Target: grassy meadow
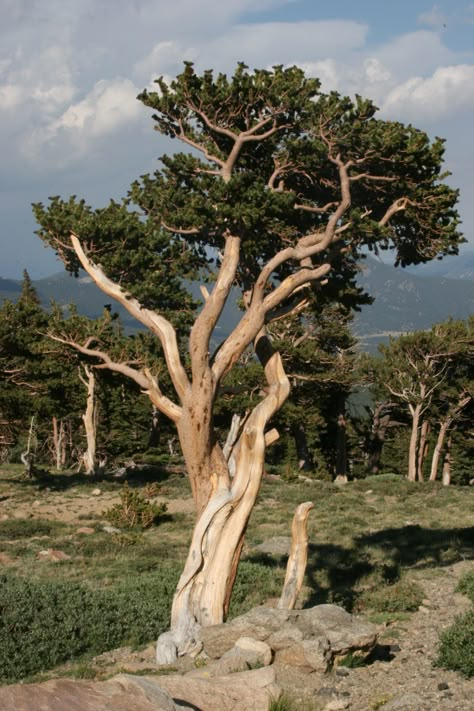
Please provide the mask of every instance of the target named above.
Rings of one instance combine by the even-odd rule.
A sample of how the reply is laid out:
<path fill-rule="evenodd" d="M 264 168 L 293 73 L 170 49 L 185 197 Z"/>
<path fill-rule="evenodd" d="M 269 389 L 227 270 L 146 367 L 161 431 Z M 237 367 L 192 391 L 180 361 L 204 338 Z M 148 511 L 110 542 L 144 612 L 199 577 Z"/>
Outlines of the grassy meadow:
<path fill-rule="evenodd" d="M 129 488 L 169 507 L 150 528 L 118 528 L 116 518 L 110 530 L 110 508 L 120 504 L 124 483 L 112 478 L 90 481 L 74 473 L 58 473 L 37 481 L 21 478 L 21 467 L 11 465 L 0 468 L 0 650 L 0 682 L 6 683 L 31 677 L 72 659 L 77 661 L 124 644 L 145 645 L 168 627 L 170 602 L 189 544 L 194 520 L 189 484 L 182 474 L 156 470 L 148 478 L 137 476 L 129 481 Z M 308 566 L 300 604 L 307 606 L 331 601 L 380 623 L 398 619 L 420 606 L 423 594 L 416 581 L 421 571 L 442 576 L 444 567 L 457 561 L 474 558 L 473 489 L 407 482 L 390 476 L 373 477 L 338 486 L 329 482 L 296 479 L 289 481 L 271 476 L 264 478 L 258 502 L 252 514 L 231 607 L 231 616 L 279 596 L 285 573 L 286 556 L 263 553 L 256 547 L 274 537 L 289 537 L 294 508 L 304 500 L 315 503 L 308 522 L 309 544 Z"/>

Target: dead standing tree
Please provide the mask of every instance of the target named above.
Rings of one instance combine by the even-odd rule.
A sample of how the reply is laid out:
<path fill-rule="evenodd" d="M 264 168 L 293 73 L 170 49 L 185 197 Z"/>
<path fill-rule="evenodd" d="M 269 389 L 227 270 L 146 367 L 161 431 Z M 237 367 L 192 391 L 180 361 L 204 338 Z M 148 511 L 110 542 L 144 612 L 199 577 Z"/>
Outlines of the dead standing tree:
<path fill-rule="evenodd" d="M 118 302 L 159 340 L 173 388 L 165 388 L 154 372 L 115 360 L 109 353 L 84 340 L 74 344 L 76 349 L 112 370 L 131 377 L 146 392 L 154 406 L 176 424 L 195 503 L 196 519 L 190 551 L 173 600 L 170 632 L 159 638 L 157 658 L 161 663 L 198 648 L 199 626 L 222 622 L 228 609 L 247 524 L 260 487 L 266 447 L 278 436 L 268 425 L 289 394 L 290 385 L 279 353 L 274 351 L 265 327 L 272 320 L 305 308 L 307 290 L 313 285 L 327 283 L 324 290 L 330 297 L 353 283 L 360 246 L 396 247 L 401 265 L 455 252 L 459 238 L 455 207 L 457 193 L 439 181 L 443 150 L 441 140 L 431 144 L 426 135 L 412 128 L 374 119 L 375 108 L 370 102 L 320 94 L 318 80 L 309 79 L 297 68 L 250 72 L 241 64 L 232 79 L 207 71 L 200 77 L 189 64 L 170 86 L 160 79 L 157 93 L 144 92 L 139 98 L 154 110 L 157 130 L 181 141 L 193 152 L 162 157 L 163 169 L 134 183 L 125 202 L 95 211 L 73 198 L 66 202 L 54 197 L 48 207 L 34 206 L 42 238 L 54 247 L 72 273 L 82 267 L 103 291 Z M 223 380 L 250 346 L 260 361 L 265 384 L 261 399 L 246 419 L 226 458 L 213 425 L 213 410 Z M 188 328 L 186 363 L 180 345 L 185 328 L 176 321 L 176 313 L 191 314 L 191 304 L 184 291 L 183 278 L 201 276 L 207 264 L 213 286 L 202 290 L 206 300 Z M 219 319 L 235 285 L 240 287 L 245 308 L 239 323 L 215 350 L 211 345 Z"/>

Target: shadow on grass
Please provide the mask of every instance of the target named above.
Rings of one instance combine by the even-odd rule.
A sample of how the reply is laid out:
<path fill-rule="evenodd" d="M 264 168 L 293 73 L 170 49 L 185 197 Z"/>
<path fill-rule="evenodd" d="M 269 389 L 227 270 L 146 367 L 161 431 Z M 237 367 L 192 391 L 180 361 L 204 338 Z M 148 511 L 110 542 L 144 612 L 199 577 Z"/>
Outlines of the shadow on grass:
<path fill-rule="evenodd" d="M 158 483 L 166 481 L 169 477 L 177 473 L 176 468 L 168 468 L 157 465 L 145 465 L 128 469 L 118 475 L 106 472 L 94 475 L 87 475 L 81 472 L 73 472 L 69 471 L 53 472 L 43 470 L 37 475 L 32 478 L 27 478 L 21 475 L 14 477 L 0 478 L 0 482 L 19 484 L 27 489 L 38 491 L 47 489 L 58 492 L 65 491 L 75 487 L 87 485 L 94 486 L 100 483 L 115 486 L 120 489 L 126 481 L 131 487 L 143 485 L 150 483 Z"/>
<path fill-rule="evenodd" d="M 398 528 L 389 528 L 372 533 L 358 536 L 353 539 L 354 545 L 349 548 L 335 544 L 309 544 L 308 549 L 308 559 L 306 571 L 306 583 L 313 592 L 305 603 L 308 607 L 325 603 L 336 603 L 348 610 L 353 610 L 360 593 L 357 586 L 361 579 L 374 575 L 380 584 L 390 584 L 396 582 L 404 569 L 421 569 L 445 567 L 463 559 L 474 559 L 474 527 L 437 529 L 424 528 L 415 524 Z M 271 555 L 263 553 L 254 553 L 245 559 L 259 564 L 285 570 L 287 557 Z"/>

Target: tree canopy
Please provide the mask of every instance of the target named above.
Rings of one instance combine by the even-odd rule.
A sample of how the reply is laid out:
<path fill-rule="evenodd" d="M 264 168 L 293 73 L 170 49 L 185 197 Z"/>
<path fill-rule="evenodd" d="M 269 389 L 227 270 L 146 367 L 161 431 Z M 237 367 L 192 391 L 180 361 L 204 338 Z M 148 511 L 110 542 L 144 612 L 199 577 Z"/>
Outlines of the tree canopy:
<path fill-rule="evenodd" d="M 393 249 L 397 265 L 414 264 L 457 252 L 461 236 L 458 230 L 457 191 L 443 182 L 443 141 L 408 125 L 377 119 L 374 103 L 357 96 L 353 99 L 320 91 L 320 83 L 296 67 L 251 71 L 241 62 L 232 77 L 207 71 L 199 74 L 189 62 L 171 84 L 158 78 L 156 91 L 144 91 L 138 98 L 154 112 L 155 129 L 183 144 L 186 151 L 163 156 L 159 170 L 134 182 L 124 200 L 94 210 L 79 199 L 53 197 L 48 206 L 34 205 L 40 237 L 55 249 L 69 271 L 76 273 L 82 266 L 105 293 L 119 301 L 161 344 L 173 389 L 164 391 L 157 372 L 108 353 L 85 338 L 74 347 L 114 371 L 132 378 L 149 396 L 154 405 L 176 424 L 196 506 L 197 519 L 188 559 L 174 599 L 171 637 L 160 642 L 160 660 L 195 647 L 198 626 L 221 621 L 227 610 L 249 516 L 255 502 L 263 472 L 265 449 L 278 435 L 267 426 L 289 396 L 290 384 L 281 355 L 275 350 L 266 328 L 270 323 L 306 311 L 311 298 L 355 305 L 363 298 L 355 283 L 357 264 L 365 250 Z M 262 395 L 244 421 L 230 452 L 224 453 L 213 419 L 222 382 L 251 346 L 262 365 Z M 215 329 L 235 285 L 242 294 L 242 318 L 235 328 L 214 348 Z M 199 307 L 185 290 L 188 279 L 201 280 L 203 303 Z"/>

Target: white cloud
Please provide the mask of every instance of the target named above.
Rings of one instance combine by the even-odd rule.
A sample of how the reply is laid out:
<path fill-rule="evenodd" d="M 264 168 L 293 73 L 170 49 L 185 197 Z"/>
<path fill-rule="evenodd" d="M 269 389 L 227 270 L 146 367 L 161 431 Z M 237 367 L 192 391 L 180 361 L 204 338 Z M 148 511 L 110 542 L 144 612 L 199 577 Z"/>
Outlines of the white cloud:
<path fill-rule="evenodd" d="M 13 84 L 5 84 L 0 86 L 0 110 L 6 111 L 10 111 L 16 107 L 21 102 L 22 94 L 20 87 Z"/>
<path fill-rule="evenodd" d="M 383 64 L 380 60 L 374 57 L 368 57 L 363 63 L 366 78 L 369 83 L 388 82 L 392 79 L 392 74 Z"/>
<path fill-rule="evenodd" d="M 183 61 L 191 61 L 195 62 L 198 58 L 198 53 L 196 49 L 192 47 L 185 48 L 179 41 L 168 40 L 157 43 L 148 55 L 134 64 L 133 69 L 133 73 L 141 83 L 146 83 L 151 84 L 159 76 L 163 76 L 167 82 L 168 82 L 182 70 L 183 65 Z"/>
<path fill-rule="evenodd" d="M 419 24 L 422 24 L 433 28 L 438 29 L 446 25 L 447 20 L 447 16 L 440 10 L 439 6 L 435 4 L 431 9 L 422 13 L 418 16 L 418 20 Z"/>
<path fill-rule="evenodd" d="M 140 106 L 136 99 L 138 90 L 131 80 L 123 78 L 117 78 L 111 81 L 99 80 L 85 98 L 68 107 L 61 115 L 42 128 L 35 130 L 26 148 L 27 152 L 32 150 L 36 153 L 45 147 L 52 144 L 57 147 L 58 140 L 67 143 L 72 151 L 69 158 L 74 158 L 92 148 L 91 141 L 113 132 L 137 120 L 140 112 Z M 63 155 L 60 162 L 64 161 Z"/>
<path fill-rule="evenodd" d="M 49 114 L 64 105 L 72 99 L 76 90 L 73 80 L 73 72 L 71 66 L 71 51 L 66 47 L 59 45 L 53 45 L 33 56 L 26 56 L 22 48 L 18 47 L 14 55 L 2 60 L 0 66 L 5 82 L 2 86 L 5 92 L 6 102 L 0 102 L 0 110 L 21 104 L 41 104 L 42 108 L 35 107 L 35 111 L 44 111 Z M 36 120 L 41 120 L 41 116 L 36 116 Z"/>
<path fill-rule="evenodd" d="M 410 120 L 427 121 L 445 119 L 449 117 L 458 117 L 460 113 L 474 110 L 474 65 L 463 65 L 440 67 L 429 78 L 414 77 L 396 87 L 388 94 L 383 107 L 384 115 L 393 115 Z"/>

